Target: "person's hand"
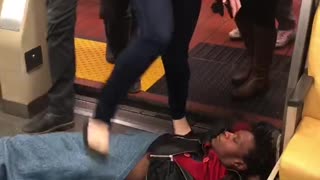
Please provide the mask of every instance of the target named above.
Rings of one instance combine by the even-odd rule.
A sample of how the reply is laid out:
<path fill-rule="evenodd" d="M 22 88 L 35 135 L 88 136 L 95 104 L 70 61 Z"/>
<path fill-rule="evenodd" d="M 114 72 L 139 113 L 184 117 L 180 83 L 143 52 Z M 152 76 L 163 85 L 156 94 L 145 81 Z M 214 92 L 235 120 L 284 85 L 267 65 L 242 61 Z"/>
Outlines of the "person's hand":
<path fill-rule="evenodd" d="M 241 7 L 241 3 L 240 0 L 223 0 L 224 5 L 225 4 L 229 4 L 229 5 L 231 8 L 232 17 L 235 17 L 236 13 L 238 12 Z"/>

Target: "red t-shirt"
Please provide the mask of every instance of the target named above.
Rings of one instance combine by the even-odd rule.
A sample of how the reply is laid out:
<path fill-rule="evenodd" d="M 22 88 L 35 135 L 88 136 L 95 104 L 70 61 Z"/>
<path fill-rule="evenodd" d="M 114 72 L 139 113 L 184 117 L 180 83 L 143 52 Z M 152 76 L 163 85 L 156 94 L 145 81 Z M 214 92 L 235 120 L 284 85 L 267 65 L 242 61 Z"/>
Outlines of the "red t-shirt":
<path fill-rule="evenodd" d="M 177 163 L 185 170 L 196 180 L 220 180 L 226 175 L 227 171 L 218 158 L 218 157 L 215 152 L 211 150 L 210 152 L 209 150 L 208 156 L 204 158 L 202 162 L 197 161 L 192 159 L 190 155 L 191 154 L 185 154 L 177 156 L 174 159 L 176 163 Z"/>

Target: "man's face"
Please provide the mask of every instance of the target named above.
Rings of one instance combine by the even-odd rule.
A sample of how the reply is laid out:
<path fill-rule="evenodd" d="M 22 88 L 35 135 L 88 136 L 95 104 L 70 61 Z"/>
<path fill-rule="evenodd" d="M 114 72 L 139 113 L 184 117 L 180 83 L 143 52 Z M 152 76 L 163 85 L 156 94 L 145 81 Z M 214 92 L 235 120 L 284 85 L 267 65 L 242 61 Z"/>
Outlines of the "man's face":
<path fill-rule="evenodd" d="M 234 133 L 233 133 L 226 131 L 217 136 L 216 138 L 212 140 L 212 146 L 217 154 L 224 165 L 230 168 L 234 168 L 238 170 L 244 170 L 247 168 L 245 163 L 244 163 L 243 159 L 249 152 L 255 148 L 255 143 L 253 134 L 251 132 L 242 130 Z"/>

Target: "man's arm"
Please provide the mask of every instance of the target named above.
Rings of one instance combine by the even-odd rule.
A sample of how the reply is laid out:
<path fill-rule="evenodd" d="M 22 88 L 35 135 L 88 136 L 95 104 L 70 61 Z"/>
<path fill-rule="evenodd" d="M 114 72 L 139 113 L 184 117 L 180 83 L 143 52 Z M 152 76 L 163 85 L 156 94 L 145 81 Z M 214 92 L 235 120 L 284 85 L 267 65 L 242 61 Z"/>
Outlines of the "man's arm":
<path fill-rule="evenodd" d="M 127 178 L 126 180 L 145 180 L 147 175 L 150 163 L 149 159 L 149 155 L 147 154 L 146 154 L 135 167 L 130 173 Z"/>

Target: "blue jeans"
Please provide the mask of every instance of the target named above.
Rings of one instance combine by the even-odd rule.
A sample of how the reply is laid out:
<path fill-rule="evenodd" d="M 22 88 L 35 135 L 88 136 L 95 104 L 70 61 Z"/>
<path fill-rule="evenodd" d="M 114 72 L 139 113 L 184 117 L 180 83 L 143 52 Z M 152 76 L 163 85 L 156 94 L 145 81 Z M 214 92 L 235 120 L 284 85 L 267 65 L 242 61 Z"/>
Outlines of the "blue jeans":
<path fill-rule="evenodd" d="M 96 110 L 95 118 L 100 119 L 110 124 L 110 120 L 114 115 L 117 106 L 119 102 L 127 93 L 130 87 L 146 70 L 158 56 L 162 56 L 168 86 L 169 98 L 169 102 L 172 119 L 179 119 L 185 116 L 186 111 L 185 109 L 188 92 L 190 71 L 188 61 L 188 47 L 198 19 L 201 5 L 201 0 L 189 0 L 185 1 L 177 0 L 132 0 L 132 5 L 135 11 L 139 33 L 119 55 L 115 64 L 115 67 L 110 77 L 102 91 Z"/>
<path fill-rule="evenodd" d="M 21 135 L 10 138 L 0 138 L 0 180 L 55 180 L 59 179 L 72 180 L 124 180 L 139 161 L 141 160 L 150 144 L 158 137 L 158 135 L 145 132 L 132 132 L 132 133 L 112 135 L 110 140 L 110 155 L 104 159 L 90 156 L 86 151 L 83 142 L 81 134 L 75 133 L 59 133 L 33 136 L 25 135 Z"/>

